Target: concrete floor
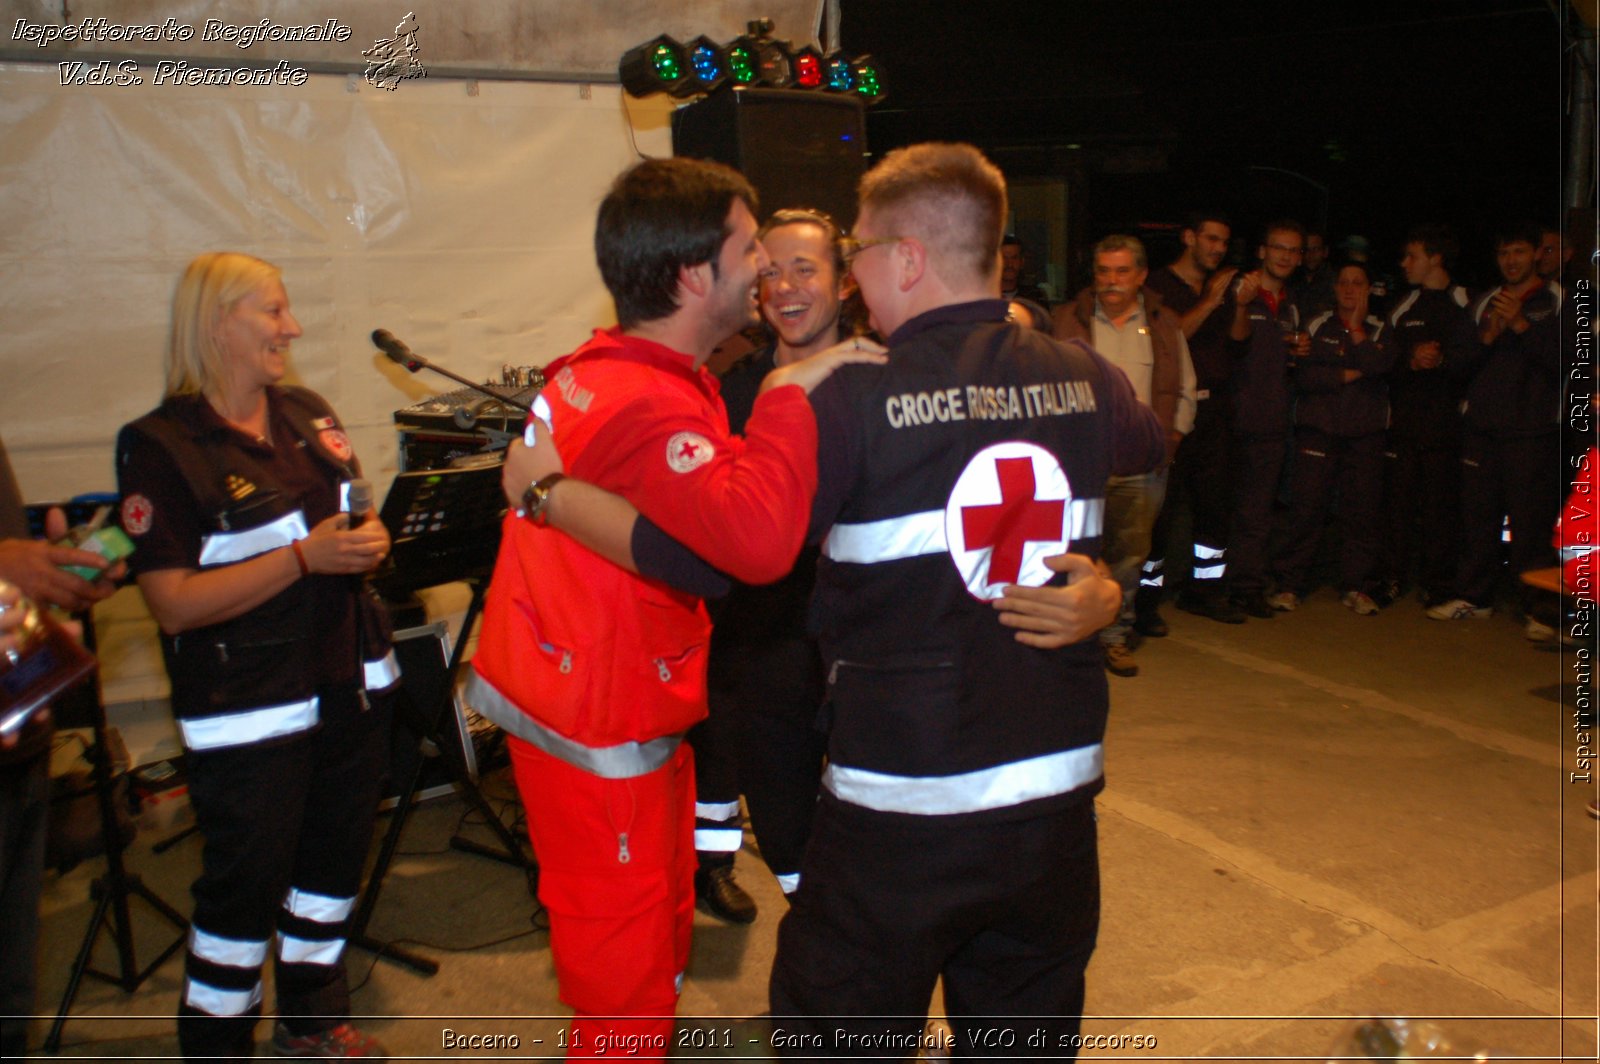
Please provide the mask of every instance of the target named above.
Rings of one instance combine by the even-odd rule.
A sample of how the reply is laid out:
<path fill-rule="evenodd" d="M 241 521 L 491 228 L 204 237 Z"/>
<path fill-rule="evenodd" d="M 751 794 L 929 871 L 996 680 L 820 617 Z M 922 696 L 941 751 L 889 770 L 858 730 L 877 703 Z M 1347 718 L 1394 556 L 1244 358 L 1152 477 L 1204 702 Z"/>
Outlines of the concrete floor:
<path fill-rule="evenodd" d="M 1155 1036 L 1156 1048 L 1085 1050 L 1083 1059 L 1324 1059 L 1364 1016 L 1433 1016 L 1462 1052 L 1489 1049 L 1524 1061 L 1597 1058 L 1597 827 L 1583 809 L 1595 786 L 1567 782 L 1578 754 L 1571 717 L 1574 654 L 1528 645 L 1514 619 L 1431 623 L 1413 601 L 1361 619 L 1323 590 L 1293 614 L 1232 628 L 1167 609 L 1172 635 L 1139 650 L 1140 677 L 1114 679 L 1105 793 L 1099 801 L 1104 905 L 1100 945 L 1090 969 L 1085 1033 Z M 445 847 L 464 807 L 448 797 L 425 804 L 412 818 L 371 927 L 375 936 L 409 941 L 442 965 L 432 979 L 353 949 L 349 962 L 362 1021 L 404 1059 L 559 1056 L 560 1015 L 545 934 L 530 923 L 531 906 L 519 872 Z M 765 985 L 783 900 L 747 841 L 738 869 L 762 908 L 754 926 L 735 929 L 697 915 L 695 954 L 679 1010 L 716 1048 L 683 1056 L 766 1056 Z M 176 1051 L 172 1020 L 182 961 L 173 958 L 132 995 L 93 980 L 84 983 L 66 1030 L 62 1056 L 157 1060 Z M 98 860 L 47 883 L 39 1010 L 53 1014 L 90 911 L 89 883 L 103 865 Z M 182 911 L 199 849 L 193 838 L 161 856 L 143 834 L 129 850 L 129 867 Z M 518 1036 L 519 1049 L 473 1050 L 445 1046 L 445 1032 Z M 140 963 L 160 952 L 156 935 L 142 935 Z M 487 789 L 510 803 L 508 781 L 491 777 Z M 113 966 L 115 953 L 102 938 L 96 956 Z M 155 926 L 136 905 L 141 931 Z"/>

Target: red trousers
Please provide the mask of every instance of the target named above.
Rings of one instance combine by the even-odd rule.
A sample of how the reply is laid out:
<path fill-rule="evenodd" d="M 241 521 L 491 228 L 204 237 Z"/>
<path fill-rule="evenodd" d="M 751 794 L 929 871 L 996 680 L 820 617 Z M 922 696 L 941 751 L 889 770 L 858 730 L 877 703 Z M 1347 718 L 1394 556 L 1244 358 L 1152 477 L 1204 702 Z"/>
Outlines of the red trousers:
<path fill-rule="evenodd" d="M 539 868 L 539 899 L 550 915 L 552 950 L 562 1001 L 574 1010 L 567 1057 L 618 1056 L 617 1048 L 632 1046 L 631 1057 L 666 1056 L 672 1045 L 676 1004 L 689 955 L 694 906 L 694 770 L 690 747 L 681 744 L 665 766 L 647 775 L 626 779 L 603 779 L 551 756 L 521 740 L 509 738 L 513 766 Z"/>

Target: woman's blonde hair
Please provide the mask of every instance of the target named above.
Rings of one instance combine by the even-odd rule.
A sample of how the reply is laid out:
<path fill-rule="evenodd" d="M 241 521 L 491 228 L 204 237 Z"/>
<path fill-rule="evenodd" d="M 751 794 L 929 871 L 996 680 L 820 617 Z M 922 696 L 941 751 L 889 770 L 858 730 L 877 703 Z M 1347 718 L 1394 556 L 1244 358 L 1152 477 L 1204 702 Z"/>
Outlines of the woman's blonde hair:
<path fill-rule="evenodd" d="M 216 328 L 221 316 L 247 295 L 267 282 L 281 280 L 281 272 L 277 266 L 246 254 L 233 252 L 204 253 L 190 262 L 179 281 L 173 297 L 170 338 L 167 358 L 165 397 L 206 392 L 219 386 L 223 378 L 222 353 L 216 344 Z"/>

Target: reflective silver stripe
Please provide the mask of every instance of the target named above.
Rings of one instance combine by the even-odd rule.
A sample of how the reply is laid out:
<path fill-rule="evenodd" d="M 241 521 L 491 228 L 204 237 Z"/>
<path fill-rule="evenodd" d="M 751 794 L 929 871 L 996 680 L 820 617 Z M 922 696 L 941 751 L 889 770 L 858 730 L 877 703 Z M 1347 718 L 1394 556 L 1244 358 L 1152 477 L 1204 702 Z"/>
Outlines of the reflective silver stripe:
<path fill-rule="evenodd" d="M 821 548 L 823 555 L 837 562 L 863 564 L 946 552 L 945 514 L 942 509 L 917 513 L 871 522 L 833 525 Z"/>
<path fill-rule="evenodd" d="M 792 894 L 797 890 L 800 883 L 800 873 L 781 874 L 775 877 L 784 894 Z"/>
<path fill-rule="evenodd" d="M 823 775 L 823 785 L 842 801 L 880 811 L 926 815 L 956 814 L 1005 808 L 1040 798 L 1068 793 L 1095 781 L 1103 776 L 1103 749 L 1100 743 L 966 773 L 934 777 L 908 777 L 831 764 Z"/>
<path fill-rule="evenodd" d="M 621 779 L 645 775 L 666 765 L 683 739 L 682 734 L 673 734 L 642 742 L 631 741 L 607 747 L 585 746 L 546 727 L 526 714 L 473 669 L 464 686 L 464 696 L 473 708 L 506 731 L 559 759 L 602 778 Z"/>
<path fill-rule="evenodd" d="M 1102 532 L 1105 502 L 1101 497 L 1100 498 L 1074 499 L 1070 505 L 1069 526 L 1071 540 L 1076 541 L 1084 538 L 1100 536 Z"/>
<path fill-rule="evenodd" d="M 716 821 L 730 821 L 736 819 L 740 814 L 740 807 L 738 801 L 715 803 L 702 802 L 696 801 L 694 808 L 695 818 Z"/>
<path fill-rule="evenodd" d="M 352 911 L 355 903 L 355 897 L 346 898 L 327 896 L 291 887 L 285 898 L 283 908 L 294 916 L 324 924 L 337 923 L 347 918 Z"/>
<path fill-rule="evenodd" d="M 1156 588 L 1164 586 L 1164 574 L 1159 573 L 1153 577 L 1141 577 L 1139 586 Z"/>
<path fill-rule="evenodd" d="M 742 830 L 735 828 L 696 828 L 694 832 L 694 847 L 696 851 L 704 852 L 727 853 L 737 852 L 742 846 L 743 837 Z"/>
<path fill-rule="evenodd" d="M 328 940 L 309 940 L 279 933 L 278 954 L 281 960 L 286 963 L 304 963 L 331 966 L 337 963 L 342 953 L 345 943 L 343 938 Z"/>
<path fill-rule="evenodd" d="M 189 977 L 185 981 L 184 1001 L 190 1007 L 213 1016 L 243 1016 L 262 1002 L 262 984 L 258 981 L 252 989 L 239 991 L 218 988 Z"/>
<path fill-rule="evenodd" d="M 945 510 L 921 512 L 872 522 L 835 524 L 822 544 L 822 553 L 832 560 L 843 563 L 866 564 L 904 559 L 945 552 L 949 549 L 945 529 Z M 1070 540 L 1099 536 L 1103 528 L 1104 499 L 1074 499 L 1069 506 L 1068 527 Z"/>
<path fill-rule="evenodd" d="M 295 511 L 263 526 L 236 532 L 217 532 L 206 535 L 203 540 L 199 561 L 201 567 L 235 563 L 290 544 L 295 540 L 305 538 L 308 534 L 303 512 Z"/>
<path fill-rule="evenodd" d="M 1587 555 L 1596 551 L 1597 547 L 1593 545 L 1583 546 L 1564 546 L 1559 549 L 1559 556 L 1563 562 Z"/>
<path fill-rule="evenodd" d="M 400 672 L 395 652 L 391 649 L 383 659 L 364 662 L 364 686 L 367 691 L 382 691 L 394 685 L 400 678 Z"/>
<path fill-rule="evenodd" d="M 1215 565 L 1217 566 L 1195 567 L 1193 571 L 1193 575 L 1195 579 L 1220 579 L 1225 575 L 1226 569 L 1226 565 Z"/>
<path fill-rule="evenodd" d="M 178 720 L 184 744 L 190 750 L 205 751 L 247 744 L 307 730 L 319 722 L 319 700 L 314 696 L 308 700 L 201 718 Z"/>
<path fill-rule="evenodd" d="M 258 968 L 264 963 L 269 945 L 268 940 L 238 940 L 212 934 L 192 926 L 188 947 L 193 955 L 214 964 L 238 968 Z"/>
<path fill-rule="evenodd" d="M 1225 548 L 1213 548 L 1196 542 L 1194 545 L 1193 553 L 1195 558 L 1205 560 L 1221 558 L 1225 555 Z"/>

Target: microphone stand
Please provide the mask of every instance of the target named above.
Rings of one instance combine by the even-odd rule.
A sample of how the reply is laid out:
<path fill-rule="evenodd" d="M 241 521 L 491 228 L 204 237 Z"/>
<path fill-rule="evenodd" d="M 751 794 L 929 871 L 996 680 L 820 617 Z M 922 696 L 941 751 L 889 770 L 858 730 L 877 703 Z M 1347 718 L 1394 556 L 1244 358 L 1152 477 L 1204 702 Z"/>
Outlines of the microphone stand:
<path fill-rule="evenodd" d="M 414 374 L 425 368 L 510 407 L 522 409 L 516 398 L 493 390 L 491 386 L 473 381 L 411 352 L 408 348 L 391 337 L 388 342 L 379 341 L 375 334 L 374 343 L 387 357 Z"/>

